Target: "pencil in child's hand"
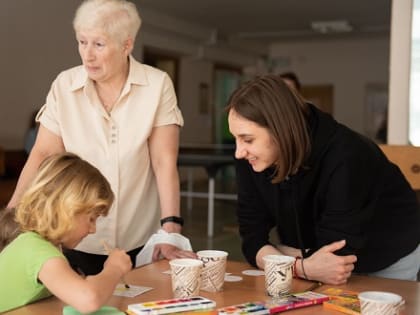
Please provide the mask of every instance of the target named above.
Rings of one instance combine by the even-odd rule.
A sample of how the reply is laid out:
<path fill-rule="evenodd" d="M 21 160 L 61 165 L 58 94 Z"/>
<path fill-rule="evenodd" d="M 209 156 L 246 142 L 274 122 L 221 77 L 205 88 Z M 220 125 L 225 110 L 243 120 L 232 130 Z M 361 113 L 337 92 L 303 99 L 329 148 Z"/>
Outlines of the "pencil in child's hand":
<path fill-rule="evenodd" d="M 111 249 L 108 243 L 105 240 L 101 240 L 102 244 L 105 249 L 105 251 L 109 254 L 111 251 Z M 122 278 L 122 282 L 123 282 L 125 288 L 128 289 L 131 287 L 126 283 L 127 282 L 123 279 L 125 278 Z"/>

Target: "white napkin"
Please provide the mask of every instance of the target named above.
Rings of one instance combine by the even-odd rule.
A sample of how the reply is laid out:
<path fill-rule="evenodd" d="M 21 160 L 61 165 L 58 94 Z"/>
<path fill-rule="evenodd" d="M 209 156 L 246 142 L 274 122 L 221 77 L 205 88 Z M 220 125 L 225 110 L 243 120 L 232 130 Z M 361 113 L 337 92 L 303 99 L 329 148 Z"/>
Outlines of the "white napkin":
<path fill-rule="evenodd" d="M 143 248 L 139 253 L 136 258 L 136 263 L 135 267 L 137 267 L 148 264 L 152 262 L 152 257 L 154 248 L 156 244 L 170 244 L 182 250 L 192 250 L 192 247 L 190 243 L 189 239 L 177 233 L 169 233 L 162 229 L 159 230 L 159 231 L 151 236 Z"/>

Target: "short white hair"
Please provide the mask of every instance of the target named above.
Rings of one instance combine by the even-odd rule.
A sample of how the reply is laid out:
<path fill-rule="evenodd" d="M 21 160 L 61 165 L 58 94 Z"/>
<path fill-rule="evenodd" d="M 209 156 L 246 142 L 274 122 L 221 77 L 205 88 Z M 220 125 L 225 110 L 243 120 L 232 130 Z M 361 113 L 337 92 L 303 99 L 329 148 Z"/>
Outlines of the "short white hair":
<path fill-rule="evenodd" d="M 73 26 L 76 33 L 85 30 L 100 30 L 113 39 L 122 43 L 129 38 L 134 42 L 141 25 L 141 19 L 134 3 L 124 0 L 86 0 L 81 3 L 76 12 L 73 22 Z"/>

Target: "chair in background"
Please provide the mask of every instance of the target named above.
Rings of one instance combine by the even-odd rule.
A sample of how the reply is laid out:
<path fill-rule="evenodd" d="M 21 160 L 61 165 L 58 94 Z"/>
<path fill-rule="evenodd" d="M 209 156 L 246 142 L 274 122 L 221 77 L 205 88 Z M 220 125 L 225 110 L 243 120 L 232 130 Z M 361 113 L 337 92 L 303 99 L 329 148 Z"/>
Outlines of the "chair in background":
<path fill-rule="evenodd" d="M 420 147 L 413 146 L 409 145 L 379 145 L 382 150 L 390 161 L 397 165 L 408 181 L 413 189 L 416 191 L 417 197 L 420 203 Z M 417 275 L 417 281 L 420 281 L 420 269 Z"/>
<path fill-rule="evenodd" d="M 380 145 L 380 147 L 390 161 L 397 165 L 408 181 L 414 190 L 418 193 L 420 190 L 420 147 L 413 146 L 409 145 Z"/>

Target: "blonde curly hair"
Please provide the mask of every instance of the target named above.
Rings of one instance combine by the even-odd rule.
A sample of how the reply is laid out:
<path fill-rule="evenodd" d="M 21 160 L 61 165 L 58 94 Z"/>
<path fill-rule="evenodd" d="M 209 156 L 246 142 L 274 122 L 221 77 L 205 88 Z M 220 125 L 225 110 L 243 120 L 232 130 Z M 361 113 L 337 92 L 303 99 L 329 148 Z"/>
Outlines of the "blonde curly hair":
<path fill-rule="evenodd" d="M 82 214 L 107 215 L 114 199 L 114 195 L 108 182 L 98 169 L 76 155 L 71 153 L 64 153 L 49 157 L 42 163 L 31 185 L 21 198 L 16 211 L 16 220 L 20 225 L 22 231 L 33 231 L 55 244 L 59 244 L 65 235 L 74 228 L 75 216 Z"/>

